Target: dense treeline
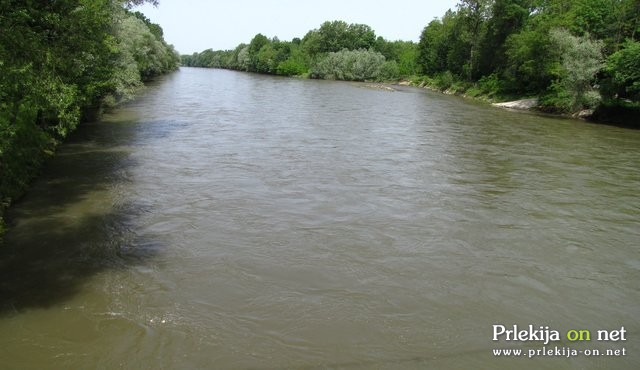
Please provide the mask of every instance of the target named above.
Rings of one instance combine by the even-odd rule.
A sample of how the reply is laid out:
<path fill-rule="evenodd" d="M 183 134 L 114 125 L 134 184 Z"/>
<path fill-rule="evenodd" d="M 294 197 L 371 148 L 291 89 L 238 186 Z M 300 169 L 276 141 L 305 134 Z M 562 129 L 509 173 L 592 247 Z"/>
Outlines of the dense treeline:
<path fill-rule="evenodd" d="M 308 32 L 303 38 L 284 41 L 258 34 L 247 44 L 240 44 L 234 50 L 218 51 L 209 50 L 181 57 L 184 66 L 225 68 L 262 73 L 348 80 L 390 80 L 405 78 L 443 90 L 475 96 L 482 95 L 497 99 L 539 95 L 541 107 L 551 111 L 576 112 L 585 108 L 627 106 L 635 115 L 640 97 L 640 0 L 460 0 L 456 8 L 429 23 L 422 32 L 419 43 L 396 41 L 391 42 L 377 36 L 369 26 L 338 21 L 323 23 L 320 28 Z"/>
<path fill-rule="evenodd" d="M 308 32 L 302 39 L 296 38 L 290 41 L 281 41 L 276 38 L 270 39 L 259 33 L 247 44 L 240 44 L 234 50 L 216 51 L 209 49 L 202 52 L 182 56 L 182 64 L 188 66 L 222 68 L 253 72 L 291 76 L 300 75 L 318 78 L 349 80 L 368 80 L 391 79 L 418 74 L 419 69 L 417 63 L 417 43 L 401 41 L 388 41 L 381 37 L 376 37 L 375 33 L 369 26 L 360 24 L 348 24 L 342 21 L 324 22 L 319 28 Z"/>
<path fill-rule="evenodd" d="M 152 23 L 141 14 L 129 11 L 130 7 L 145 1 L 93 0 L 24 1 L 2 0 L 0 4 L 0 230 L 2 226 L 1 214 L 12 199 L 18 197 L 57 142 L 67 136 L 81 120 L 94 118 L 103 108 L 129 98 L 144 80 L 177 68 L 180 56 L 164 41 L 161 27 Z"/>
<path fill-rule="evenodd" d="M 640 34 L 640 1 L 634 0 L 461 0 L 455 11 L 448 11 L 444 16 L 429 23 L 422 33 L 419 45 L 419 63 L 423 71 L 440 88 L 510 96 L 540 95 L 542 105 L 551 111 L 573 112 L 585 108 L 596 108 L 603 100 L 608 103 L 624 100 L 638 102 L 640 97 L 640 47 L 637 39 Z"/>

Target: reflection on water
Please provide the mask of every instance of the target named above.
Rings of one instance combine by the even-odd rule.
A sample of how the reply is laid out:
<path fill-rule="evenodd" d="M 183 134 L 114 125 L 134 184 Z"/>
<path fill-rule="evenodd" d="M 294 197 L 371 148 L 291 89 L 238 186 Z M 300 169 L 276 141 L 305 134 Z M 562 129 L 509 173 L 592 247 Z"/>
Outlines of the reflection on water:
<path fill-rule="evenodd" d="M 128 149 L 119 148 L 113 136 L 88 138 L 82 136 L 91 130 L 94 134 L 105 128 L 93 125 L 82 129 L 73 140 L 63 147 L 49 166 L 47 172 L 31 190 L 26 200 L 16 206 L 12 213 L 12 229 L 7 239 L 7 246 L 0 251 L 1 268 L 0 273 L 0 313 L 15 314 L 34 308 L 47 308 L 63 302 L 81 291 L 83 280 L 107 268 L 124 268 L 134 261 L 138 262 L 151 256 L 154 251 L 141 245 L 132 228 L 132 221 L 143 208 L 130 202 L 113 202 L 112 192 L 128 183 L 127 173 L 134 164 L 128 158 Z"/>
<path fill-rule="evenodd" d="M 98 122 L 83 126 L 63 148 L 31 191 L 10 213 L 12 228 L 0 257 L 0 361 L 14 368 L 341 368 L 350 369 L 391 368 L 634 368 L 640 364 L 638 330 L 640 259 L 638 242 L 640 132 L 512 112 L 411 88 L 388 91 L 362 88 L 357 84 L 277 78 L 216 70 L 184 69 L 151 85 L 144 97 Z M 528 350 L 540 348 L 539 343 L 496 343 L 491 340 L 492 324 L 546 325 L 565 334 L 569 329 L 612 330 L 624 326 L 629 334 L 626 343 L 574 343 L 564 340 L 553 345 L 579 348 L 627 348 L 628 357 L 495 358 L 490 350 L 507 344 Z"/>

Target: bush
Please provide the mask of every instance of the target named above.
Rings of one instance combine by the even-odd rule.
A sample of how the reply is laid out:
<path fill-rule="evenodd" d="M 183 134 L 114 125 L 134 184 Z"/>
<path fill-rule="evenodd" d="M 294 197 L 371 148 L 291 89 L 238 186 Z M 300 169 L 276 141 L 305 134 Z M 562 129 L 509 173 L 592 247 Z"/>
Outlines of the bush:
<path fill-rule="evenodd" d="M 453 93 L 456 94 L 463 94 L 469 89 L 472 87 L 471 83 L 460 80 L 456 81 L 454 81 L 454 82 L 448 90 Z"/>
<path fill-rule="evenodd" d="M 380 70 L 379 79 L 388 81 L 391 80 L 397 80 L 400 75 L 400 67 L 396 61 L 387 61 L 381 66 Z"/>
<path fill-rule="evenodd" d="M 475 85 L 465 91 L 465 94 L 469 97 L 477 97 L 483 95 L 483 91 L 476 85 Z"/>
<path fill-rule="evenodd" d="M 307 72 L 307 66 L 302 62 L 295 60 L 291 59 L 287 59 L 279 64 L 277 67 L 276 72 L 279 75 L 292 76 L 296 76 L 301 75 Z"/>
<path fill-rule="evenodd" d="M 490 96 L 496 95 L 498 93 L 502 90 L 501 81 L 495 73 L 488 76 L 483 76 L 477 83 L 478 87 L 483 94 Z"/>
<path fill-rule="evenodd" d="M 640 43 L 632 40 L 628 40 L 623 44 L 623 48 L 609 57 L 606 69 L 608 73 L 612 78 L 614 92 L 620 97 L 630 98 L 631 100 L 640 101 Z"/>
<path fill-rule="evenodd" d="M 546 94 L 541 97 L 540 104 L 543 110 L 548 112 L 563 113 L 567 113 L 572 111 L 574 106 L 574 98 L 572 94 L 570 94 L 561 82 L 556 81 L 552 83 Z"/>
<path fill-rule="evenodd" d="M 327 53 L 314 67 L 311 74 L 313 78 L 359 81 L 374 80 L 380 77 L 382 67 L 386 60 L 383 55 L 374 51 L 360 49 L 362 50 L 343 50 L 339 52 L 335 52 Z"/>
<path fill-rule="evenodd" d="M 446 71 L 444 72 L 439 74 L 434 77 L 433 82 L 434 86 L 439 90 L 444 91 L 448 89 L 453 85 L 455 80 L 453 75 L 450 71 Z"/>
<path fill-rule="evenodd" d="M 571 100 L 569 109 L 572 111 L 578 111 L 584 107 L 585 99 L 585 95 L 594 89 L 592 86 L 596 78 L 596 74 L 604 67 L 603 58 L 603 42 L 599 40 L 592 40 L 588 33 L 581 37 L 572 36 L 568 31 L 561 29 L 550 30 L 550 37 L 561 57 L 561 70 L 559 82 L 563 85 L 562 94 L 556 96 L 562 97 L 562 108 L 565 109 L 564 91 L 570 96 Z M 556 88 L 559 93 L 561 91 Z"/>
<path fill-rule="evenodd" d="M 582 102 L 581 102 L 584 107 L 590 109 L 595 109 L 600 105 L 602 101 L 602 97 L 600 93 L 596 90 L 592 90 L 585 93 L 582 98 Z"/>

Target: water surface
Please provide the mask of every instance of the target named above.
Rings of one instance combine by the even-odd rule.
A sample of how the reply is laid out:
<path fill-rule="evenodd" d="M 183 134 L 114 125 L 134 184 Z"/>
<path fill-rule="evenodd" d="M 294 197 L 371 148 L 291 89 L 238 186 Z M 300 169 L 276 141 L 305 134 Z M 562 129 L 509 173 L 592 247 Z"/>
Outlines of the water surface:
<path fill-rule="evenodd" d="M 362 84 L 288 79 L 218 70 L 184 68 L 153 83 L 142 97 L 97 122 L 83 125 L 59 151 L 27 196 L 10 211 L 11 230 L 0 256 L 0 362 L 3 368 L 245 369 L 494 368 L 637 368 L 640 364 L 640 222 L 640 131 L 513 112 L 413 88 L 400 87 L 394 92 L 366 88 Z M 627 329 L 627 341 L 572 343 L 565 339 L 551 345 L 580 349 L 626 348 L 627 357 L 495 358 L 492 348 L 539 349 L 542 343 L 492 342 L 492 324 L 548 326 L 564 334 L 571 329 Z"/>

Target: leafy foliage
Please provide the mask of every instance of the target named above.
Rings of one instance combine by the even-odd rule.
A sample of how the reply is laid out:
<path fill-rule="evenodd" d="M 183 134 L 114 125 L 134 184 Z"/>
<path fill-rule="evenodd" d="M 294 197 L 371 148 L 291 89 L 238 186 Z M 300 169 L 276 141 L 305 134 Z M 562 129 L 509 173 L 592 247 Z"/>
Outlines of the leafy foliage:
<path fill-rule="evenodd" d="M 639 33 L 640 3 L 636 0 L 578 0 L 574 1 L 548 0 L 461 0 L 456 9 L 448 11 L 442 18 L 431 21 L 422 32 L 418 48 L 417 60 L 421 71 L 443 86 L 450 82 L 445 72 L 449 72 L 453 78 L 470 82 L 480 90 L 481 82 L 486 85 L 488 75 L 496 82 L 490 90 L 499 95 L 540 95 L 544 104 L 550 109 L 570 112 L 599 104 L 601 94 L 608 99 L 626 98 L 638 102 L 638 93 L 634 85 L 638 72 L 638 55 L 634 48 Z"/>
<path fill-rule="evenodd" d="M 186 66 L 222 68 L 253 72 L 291 76 L 310 76 L 316 78 L 324 78 L 362 80 L 374 80 L 378 79 L 393 80 L 405 76 L 418 75 L 419 67 L 417 60 L 418 48 L 416 43 L 404 41 L 388 41 L 381 37 L 376 38 L 375 33 L 369 26 L 361 24 L 348 24 L 342 21 L 323 22 L 319 28 L 308 32 L 303 39 L 295 38 L 290 41 L 282 41 L 276 38 L 270 39 L 266 35 L 258 34 L 247 44 L 241 44 L 233 50 L 205 50 L 199 53 L 181 56 L 181 63 Z"/>
<path fill-rule="evenodd" d="M 612 95 L 617 95 L 618 97 L 630 99 L 636 101 L 640 101 L 640 42 L 631 40 L 627 40 L 623 45 L 622 49 L 611 55 L 607 62 L 606 71 L 610 75 L 612 91 Z"/>
<path fill-rule="evenodd" d="M 84 119 L 91 119 L 108 101 L 112 103 L 131 95 L 132 91 L 141 84 L 141 80 L 177 68 L 178 57 L 173 49 L 163 41 L 161 28 L 139 14 L 133 14 L 123 8 L 144 1 L 84 0 L 40 1 L 0 1 L 0 215 L 10 200 L 19 196 L 46 156 L 53 151 L 56 142 L 64 138 Z"/>
<path fill-rule="evenodd" d="M 345 80 L 356 81 L 375 80 L 380 76 L 381 70 L 385 62 L 385 57 L 378 52 L 363 49 L 357 50 L 349 50 L 345 49 L 339 52 L 333 52 L 329 53 L 314 66 L 311 73 L 314 78 Z"/>
<path fill-rule="evenodd" d="M 419 42 L 391 41 L 376 36 L 372 28 L 362 24 L 349 24 L 343 21 L 326 21 L 300 39 L 282 41 L 259 34 L 248 44 L 241 44 L 235 50 L 219 51 L 208 50 L 182 57 L 182 64 L 192 66 L 226 68 L 263 73 L 287 75 L 302 75 L 321 78 L 368 80 L 405 78 L 430 84 L 438 89 L 459 92 L 472 89 L 471 94 L 493 97 L 539 96 L 548 110 L 569 112 L 597 106 L 601 100 L 624 102 L 624 98 L 639 105 L 640 91 L 638 79 L 638 36 L 640 32 L 640 2 L 635 0 L 460 0 L 455 9 L 448 10 L 441 18 L 430 21 L 422 31 Z"/>
<path fill-rule="evenodd" d="M 584 106 L 593 105 L 593 99 L 591 99 L 590 104 L 586 104 L 587 92 L 593 91 L 592 85 L 595 81 L 596 74 L 603 68 L 602 41 L 591 40 L 588 33 L 581 37 L 572 36 L 568 31 L 561 29 L 555 29 L 551 31 L 550 36 L 556 50 L 559 54 L 561 62 L 561 67 L 559 73 L 559 83 L 555 85 L 556 89 L 561 85 L 571 98 L 569 105 L 569 111 L 575 111 L 580 109 Z"/>
<path fill-rule="evenodd" d="M 373 47 L 376 40 L 375 33 L 368 25 L 358 24 L 348 24 L 343 21 L 335 21 L 331 22 L 327 21 L 322 24 L 319 29 L 310 31 L 302 40 L 302 44 L 310 56 L 315 56 L 322 53 L 338 52 L 344 49 L 350 50 L 367 49 Z"/>

